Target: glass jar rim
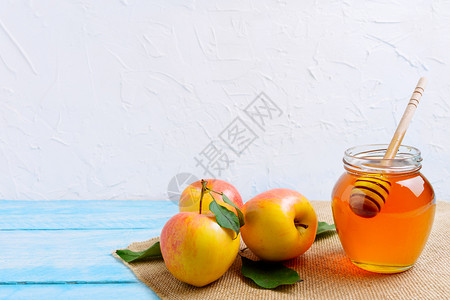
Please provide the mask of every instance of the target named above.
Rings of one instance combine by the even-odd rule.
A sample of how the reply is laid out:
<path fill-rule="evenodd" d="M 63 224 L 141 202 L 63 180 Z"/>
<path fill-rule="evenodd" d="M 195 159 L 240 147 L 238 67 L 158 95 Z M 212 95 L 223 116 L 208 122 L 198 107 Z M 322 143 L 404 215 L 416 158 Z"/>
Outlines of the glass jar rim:
<path fill-rule="evenodd" d="M 345 151 L 343 160 L 344 164 L 344 168 L 348 171 L 368 173 L 384 173 L 401 174 L 415 172 L 419 171 L 421 168 L 421 163 L 422 159 L 420 150 L 414 147 L 405 145 L 400 145 L 399 149 L 394 158 L 390 159 L 384 159 L 384 155 L 386 152 L 389 145 L 387 144 L 369 144 L 365 145 L 360 145 L 349 148 Z"/>

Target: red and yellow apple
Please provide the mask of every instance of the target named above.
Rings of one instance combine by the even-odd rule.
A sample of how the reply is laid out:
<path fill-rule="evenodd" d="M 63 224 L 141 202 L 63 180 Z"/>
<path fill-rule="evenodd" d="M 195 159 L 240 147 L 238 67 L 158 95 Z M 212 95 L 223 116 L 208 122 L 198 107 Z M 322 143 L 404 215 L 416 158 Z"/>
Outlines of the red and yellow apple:
<path fill-rule="evenodd" d="M 241 228 L 242 239 L 251 251 L 263 260 L 274 261 L 281 261 L 290 259 L 299 256 L 308 250 L 314 242 L 318 225 L 316 213 L 308 200 L 301 194 L 295 191 L 288 189 L 272 189 L 256 196 L 243 205 L 243 212 L 245 221 L 245 225 Z"/>
<path fill-rule="evenodd" d="M 238 253 L 240 240 L 234 231 L 219 226 L 216 221 L 214 215 L 204 215 L 197 212 L 181 212 L 172 217 L 165 225 L 162 230 L 160 240 L 160 245 L 163 258 L 168 269 L 173 276 L 182 281 L 198 287 L 206 285 L 220 278 L 229 268 L 233 263 Z"/>
<path fill-rule="evenodd" d="M 202 186 L 201 179 L 189 185 L 181 194 L 179 204 L 179 212 L 199 212 L 199 208 Z M 206 187 L 218 192 L 222 192 L 240 209 L 243 205 L 242 199 L 236 188 L 228 182 L 217 179 L 205 179 L 207 183 Z M 211 195 L 206 191 L 203 196 L 201 213 L 206 215 L 210 214 L 209 205 L 212 201 Z M 224 202 L 221 195 L 213 192 L 211 192 L 218 204 L 223 206 L 236 213 L 235 208 Z"/>

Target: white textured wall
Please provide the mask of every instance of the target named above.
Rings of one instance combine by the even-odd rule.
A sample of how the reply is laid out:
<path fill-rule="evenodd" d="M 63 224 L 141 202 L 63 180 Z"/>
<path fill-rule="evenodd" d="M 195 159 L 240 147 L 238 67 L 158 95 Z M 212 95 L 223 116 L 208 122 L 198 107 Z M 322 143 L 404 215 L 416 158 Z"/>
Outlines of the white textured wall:
<path fill-rule="evenodd" d="M 334 183 L 343 170 L 341 159 L 345 148 L 359 144 L 388 142 L 419 77 L 428 76 L 429 85 L 403 142 L 423 150 L 424 173 L 432 183 L 439 199 L 450 201 L 450 114 L 450 1 L 444 1 L 190 1 L 14 1 L 0 1 L 0 199 L 167 199 L 168 182 L 178 173 L 187 172 L 199 177 L 207 176 L 195 160 L 213 154 L 213 145 L 221 154 L 209 167 L 216 177 L 231 181 L 246 199 L 269 188 L 282 187 L 294 188 L 309 198 L 328 200 Z M 248 112 L 258 107 L 258 102 L 252 102 L 262 91 L 272 114 L 263 118 L 264 125 L 259 127 Z M 212 167 L 220 164 L 225 168 L 220 173 Z M 234 153 L 226 141 L 240 154 Z"/>

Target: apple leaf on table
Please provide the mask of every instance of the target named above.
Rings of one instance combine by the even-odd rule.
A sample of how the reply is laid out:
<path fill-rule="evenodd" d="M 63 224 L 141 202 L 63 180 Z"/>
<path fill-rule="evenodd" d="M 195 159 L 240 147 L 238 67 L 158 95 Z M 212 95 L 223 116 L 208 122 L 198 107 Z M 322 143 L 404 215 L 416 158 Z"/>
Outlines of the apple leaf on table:
<path fill-rule="evenodd" d="M 335 224 L 328 224 L 325 222 L 320 222 L 319 220 L 316 235 L 317 236 L 323 233 L 334 230 L 336 229 Z"/>
<path fill-rule="evenodd" d="M 156 242 L 156 243 L 147 249 L 142 251 L 135 252 L 128 249 L 118 250 L 117 249 L 116 254 L 120 256 L 123 260 L 129 263 L 130 262 L 134 262 L 152 259 L 157 258 L 162 258 L 162 255 L 160 247 L 160 242 Z"/>
<path fill-rule="evenodd" d="M 298 282 L 302 281 L 296 271 L 285 266 L 279 262 L 254 261 L 245 257 L 241 256 L 242 261 L 242 265 L 241 272 L 243 276 L 251 279 L 259 286 L 264 288 L 271 289 L 275 288 L 281 285 L 290 284 L 294 284 Z"/>

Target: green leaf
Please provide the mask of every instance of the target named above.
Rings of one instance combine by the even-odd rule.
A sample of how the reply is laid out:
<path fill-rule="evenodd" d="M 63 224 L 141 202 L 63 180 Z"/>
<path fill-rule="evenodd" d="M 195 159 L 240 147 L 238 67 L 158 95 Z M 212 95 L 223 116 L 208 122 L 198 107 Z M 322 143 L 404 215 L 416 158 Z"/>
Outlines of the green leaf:
<path fill-rule="evenodd" d="M 156 242 L 156 243 L 147 249 L 143 251 L 134 252 L 130 250 L 126 249 L 122 250 L 117 250 L 116 252 L 124 261 L 129 262 L 134 262 L 153 259 L 156 258 L 162 258 L 162 255 L 160 247 L 160 242 Z"/>
<path fill-rule="evenodd" d="M 336 229 L 334 224 L 328 224 L 325 222 L 320 222 L 319 220 L 316 235 L 317 236 L 325 232 L 331 231 Z"/>
<path fill-rule="evenodd" d="M 233 206 L 236 210 L 238 215 L 239 223 L 239 224 L 241 228 L 244 224 L 245 226 L 244 217 L 242 211 L 224 194 L 222 194 L 222 198 L 224 202 Z"/>
<path fill-rule="evenodd" d="M 213 201 L 210 203 L 209 207 L 210 211 L 214 213 L 217 222 L 221 227 L 230 229 L 236 232 L 236 234 L 239 234 L 240 224 L 239 225 L 239 220 L 235 213 L 226 208 L 226 207 L 219 205 L 213 197 Z"/>
<path fill-rule="evenodd" d="M 298 282 L 302 281 L 296 271 L 289 268 L 278 262 L 254 261 L 247 258 L 241 256 L 242 261 L 242 265 L 241 272 L 243 276 L 252 279 L 258 286 L 269 289 L 272 289 L 285 284 L 294 284 Z"/>

